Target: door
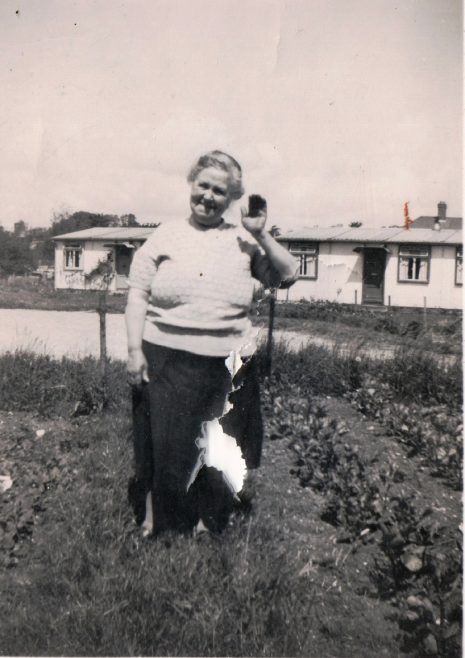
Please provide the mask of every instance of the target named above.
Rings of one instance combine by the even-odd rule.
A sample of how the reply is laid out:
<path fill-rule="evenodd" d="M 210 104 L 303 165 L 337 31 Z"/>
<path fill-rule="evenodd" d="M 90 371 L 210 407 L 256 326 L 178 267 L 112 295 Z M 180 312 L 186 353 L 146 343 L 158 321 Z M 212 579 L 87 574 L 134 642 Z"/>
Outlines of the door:
<path fill-rule="evenodd" d="M 376 248 L 367 248 L 363 252 L 364 256 L 363 275 L 362 303 L 383 304 L 384 300 L 384 275 L 385 269 L 386 253 L 384 249 Z"/>
<path fill-rule="evenodd" d="M 124 289 L 128 287 L 127 282 L 127 278 L 129 274 L 129 271 L 132 258 L 132 251 L 134 250 L 129 248 L 124 245 L 118 245 L 115 249 L 115 259 L 116 281 L 116 289 Z"/>

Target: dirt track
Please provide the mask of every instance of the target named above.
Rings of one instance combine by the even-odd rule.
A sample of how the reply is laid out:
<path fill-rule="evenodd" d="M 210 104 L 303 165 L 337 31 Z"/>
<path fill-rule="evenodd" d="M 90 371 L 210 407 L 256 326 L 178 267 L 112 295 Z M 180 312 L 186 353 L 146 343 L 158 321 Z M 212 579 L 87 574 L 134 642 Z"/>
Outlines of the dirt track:
<path fill-rule="evenodd" d="M 79 358 L 92 355 L 99 356 L 99 319 L 96 312 L 79 312 L 18 309 L 0 309 L 0 353 L 14 350 L 18 348 L 29 349 L 37 353 L 45 353 L 58 358 L 65 356 L 72 358 Z M 107 353 L 112 359 L 125 360 L 127 355 L 127 345 L 124 318 L 123 314 L 107 314 Z M 283 340 L 289 348 L 297 350 L 309 343 L 325 346 L 331 348 L 335 346 L 335 341 L 329 338 L 310 335 L 292 331 L 276 330 L 273 337 L 277 341 Z M 360 352 L 366 354 L 372 358 L 383 359 L 393 357 L 394 347 L 383 346 L 382 348 L 360 348 Z M 260 328 L 259 340 L 265 341 L 267 337 L 267 328 Z M 431 355 L 435 358 L 439 358 L 446 363 L 454 359 L 452 357 Z M 343 353 L 353 351 L 355 346 L 348 345 L 342 348 Z"/>
<path fill-rule="evenodd" d="M 76 358 L 90 355 L 99 356 L 99 318 L 96 312 L 73 312 L 15 309 L 0 309 L 0 353 L 26 347 L 37 353 L 47 353 L 56 357 L 66 356 Z M 127 347 L 124 318 L 123 314 L 107 314 L 107 351 L 111 358 L 125 360 L 127 353 Z M 276 340 L 285 339 L 291 348 L 299 349 L 309 338 L 296 332 L 275 331 Z M 266 340 L 266 330 L 260 332 L 260 339 Z"/>

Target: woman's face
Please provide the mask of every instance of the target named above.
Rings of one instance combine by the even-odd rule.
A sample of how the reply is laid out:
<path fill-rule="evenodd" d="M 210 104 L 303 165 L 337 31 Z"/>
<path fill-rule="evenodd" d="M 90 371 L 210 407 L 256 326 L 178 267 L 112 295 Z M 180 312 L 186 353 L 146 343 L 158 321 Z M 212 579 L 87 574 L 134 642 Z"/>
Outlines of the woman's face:
<path fill-rule="evenodd" d="M 206 226 L 210 226 L 218 224 L 221 220 L 223 212 L 228 208 L 231 202 L 229 183 L 229 176 L 227 172 L 215 167 L 209 167 L 204 169 L 200 172 L 192 183 L 190 201 L 191 210 L 196 221 Z"/>

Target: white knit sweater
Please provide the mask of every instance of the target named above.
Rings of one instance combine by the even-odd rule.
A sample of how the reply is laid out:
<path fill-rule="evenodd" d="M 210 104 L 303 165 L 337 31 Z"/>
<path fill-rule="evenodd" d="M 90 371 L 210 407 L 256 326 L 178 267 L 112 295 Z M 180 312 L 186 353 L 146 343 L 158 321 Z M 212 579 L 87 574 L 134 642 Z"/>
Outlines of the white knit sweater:
<path fill-rule="evenodd" d="M 248 314 L 254 289 L 253 276 L 267 287 L 279 285 L 279 276 L 252 236 L 240 226 L 225 222 L 214 228 L 202 228 L 188 219 L 161 224 L 134 255 L 130 271 L 129 286 L 151 292 L 144 331 L 144 340 L 163 346 L 209 356 L 225 357 L 233 350 L 245 355 L 253 353 L 255 346 Z"/>

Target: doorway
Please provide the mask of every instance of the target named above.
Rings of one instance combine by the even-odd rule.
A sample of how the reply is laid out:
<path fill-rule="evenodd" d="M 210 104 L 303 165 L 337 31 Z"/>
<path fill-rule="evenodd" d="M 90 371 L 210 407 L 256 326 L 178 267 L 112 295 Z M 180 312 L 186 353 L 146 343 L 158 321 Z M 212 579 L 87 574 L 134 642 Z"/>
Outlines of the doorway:
<path fill-rule="evenodd" d="M 362 303 L 371 304 L 384 304 L 384 276 L 386 260 L 386 251 L 381 248 L 365 248 L 363 251 L 364 256 L 363 267 L 363 276 Z"/>
<path fill-rule="evenodd" d="M 116 289 L 120 290 L 128 288 L 127 279 L 129 273 L 132 257 L 133 248 L 130 248 L 125 245 L 117 245 L 115 248 L 115 261 L 116 283 Z"/>

